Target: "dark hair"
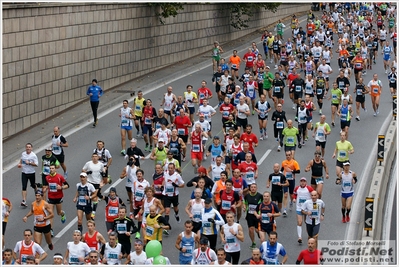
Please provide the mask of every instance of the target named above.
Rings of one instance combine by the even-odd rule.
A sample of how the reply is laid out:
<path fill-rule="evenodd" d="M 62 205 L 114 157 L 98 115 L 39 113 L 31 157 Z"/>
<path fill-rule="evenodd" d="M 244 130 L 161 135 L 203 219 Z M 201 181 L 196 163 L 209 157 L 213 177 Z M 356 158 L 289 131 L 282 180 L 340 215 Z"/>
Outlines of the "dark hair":
<path fill-rule="evenodd" d="M 225 183 L 225 184 L 229 183 L 233 185 L 233 181 L 231 179 L 227 179 Z"/>
<path fill-rule="evenodd" d="M 93 79 L 92 82 L 98 83 L 97 80 L 98 79 Z"/>

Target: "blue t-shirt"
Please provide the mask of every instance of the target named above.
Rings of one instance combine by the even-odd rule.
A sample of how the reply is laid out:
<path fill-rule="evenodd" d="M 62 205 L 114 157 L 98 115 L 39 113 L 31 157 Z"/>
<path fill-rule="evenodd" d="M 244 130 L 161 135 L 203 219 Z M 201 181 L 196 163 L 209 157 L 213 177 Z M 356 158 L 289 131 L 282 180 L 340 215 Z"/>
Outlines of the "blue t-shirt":
<path fill-rule="evenodd" d="M 91 95 L 89 94 L 92 93 L 92 96 L 90 96 L 90 101 L 93 102 L 99 102 L 100 98 L 103 94 L 103 91 L 101 87 L 97 85 L 92 85 L 88 87 L 87 91 L 87 95 Z"/>

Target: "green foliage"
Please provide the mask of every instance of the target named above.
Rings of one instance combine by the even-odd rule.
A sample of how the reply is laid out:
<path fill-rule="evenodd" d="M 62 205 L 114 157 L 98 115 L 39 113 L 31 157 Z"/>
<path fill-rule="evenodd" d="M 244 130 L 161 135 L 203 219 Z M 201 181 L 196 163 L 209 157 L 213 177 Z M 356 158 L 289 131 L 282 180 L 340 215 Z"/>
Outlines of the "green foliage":
<path fill-rule="evenodd" d="M 156 13 L 155 13 L 158 17 L 161 24 L 164 25 L 165 23 L 165 19 L 171 16 L 174 17 L 178 14 L 178 11 L 183 10 L 184 10 L 183 3 L 163 3 L 159 2 L 161 3 L 148 3 L 148 5 L 156 8 Z"/>
<path fill-rule="evenodd" d="M 231 3 L 225 4 L 228 8 L 230 13 L 230 21 L 231 19 L 230 25 L 236 29 L 240 29 L 249 27 L 248 23 L 255 12 L 257 12 L 263 9 L 267 11 L 276 12 L 278 7 L 282 3 Z"/>

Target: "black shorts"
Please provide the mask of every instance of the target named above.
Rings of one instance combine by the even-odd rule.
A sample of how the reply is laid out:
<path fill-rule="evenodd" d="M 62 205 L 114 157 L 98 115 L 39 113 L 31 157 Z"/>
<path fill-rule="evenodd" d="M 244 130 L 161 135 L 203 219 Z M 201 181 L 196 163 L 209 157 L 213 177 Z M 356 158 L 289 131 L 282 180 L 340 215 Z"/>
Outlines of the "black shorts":
<path fill-rule="evenodd" d="M 389 87 L 395 89 L 397 88 L 397 84 L 395 83 L 389 83 Z"/>
<path fill-rule="evenodd" d="M 7 222 L 3 221 L 2 226 L 2 235 L 5 235 L 6 228 L 7 224 Z"/>
<path fill-rule="evenodd" d="M 358 95 L 357 94 L 355 101 L 360 103 L 364 103 L 365 101 L 365 96 L 363 95 L 364 96 Z"/>
<path fill-rule="evenodd" d="M 276 54 L 280 55 L 278 54 L 280 54 L 280 49 L 276 50 L 273 49 L 273 53 Z"/>
<path fill-rule="evenodd" d="M 122 251 L 123 251 L 128 254 L 130 254 L 131 248 L 131 243 L 129 242 L 118 242 L 120 243 L 122 247 Z"/>
<path fill-rule="evenodd" d="M 326 89 L 322 89 L 322 93 L 320 94 L 316 94 L 317 99 L 319 100 L 324 98 L 325 90 Z M 317 93 L 317 88 L 316 91 Z"/>
<path fill-rule="evenodd" d="M 171 111 L 169 110 L 164 110 L 164 113 L 170 116 L 171 115 Z"/>
<path fill-rule="evenodd" d="M 282 93 L 274 93 L 273 91 L 273 97 L 275 97 L 279 99 L 283 99 L 284 98 L 284 94 Z"/>
<path fill-rule="evenodd" d="M 298 92 L 294 92 L 294 100 L 301 99 L 303 98 L 303 92 L 299 92 L 298 94 Z"/>
<path fill-rule="evenodd" d="M 142 118 L 142 116 L 138 116 L 136 115 L 134 120 L 137 121 L 137 120 L 141 122 Z"/>
<path fill-rule="evenodd" d="M 268 116 L 266 116 L 263 118 L 258 115 L 258 120 L 263 120 L 261 121 L 268 120 Z"/>
<path fill-rule="evenodd" d="M 293 194 L 294 193 L 295 183 L 295 179 L 291 179 L 293 180 L 286 180 L 289 182 L 289 186 L 287 187 L 283 187 L 283 192 L 286 193 L 284 192 L 289 192 L 289 194 Z"/>
<path fill-rule="evenodd" d="M 190 115 L 195 113 L 195 107 L 188 107 L 188 109 L 190 113 Z"/>
<path fill-rule="evenodd" d="M 173 207 L 177 207 L 179 204 L 179 198 L 178 196 L 174 196 L 170 197 L 171 196 L 164 196 L 164 207 L 166 208 L 170 208 L 172 203 L 173 205 Z"/>
<path fill-rule="evenodd" d="M 92 206 L 93 205 L 89 204 L 85 206 L 79 205 L 77 204 L 76 206 L 77 210 L 82 210 L 87 216 L 87 214 L 91 214 L 92 212 Z"/>
<path fill-rule="evenodd" d="M 343 168 L 343 162 L 341 162 L 337 160 L 336 161 L 336 166 L 342 168 Z"/>
<path fill-rule="evenodd" d="M 47 202 L 50 204 L 55 205 L 63 203 L 63 198 L 52 199 L 48 198 Z"/>
<path fill-rule="evenodd" d="M 34 226 L 34 230 L 35 232 L 47 234 L 48 233 L 51 231 L 51 224 L 49 224 L 43 227 L 40 227 Z"/>
<path fill-rule="evenodd" d="M 88 182 L 93 185 L 96 190 L 100 189 L 100 184 L 96 184 L 92 183 Z"/>
<path fill-rule="evenodd" d="M 201 228 L 202 227 L 202 223 L 200 222 L 196 222 L 192 221 L 193 227 L 192 231 L 193 233 L 197 233 Z"/>
<path fill-rule="evenodd" d="M 229 164 L 233 161 L 232 158 L 231 158 L 228 156 L 226 156 L 225 159 L 225 164 Z"/>
<path fill-rule="evenodd" d="M 178 135 L 178 137 L 182 139 L 184 143 L 187 143 L 188 139 L 188 135 Z"/>
<path fill-rule="evenodd" d="M 276 192 L 272 191 L 271 193 L 271 197 L 272 201 L 277 201 L 278 203 L 282 203 L 283 199 L 283 194 L 282 190 L 281 192 Z"/>
<path fill-rule="evenodd" d="M 59 155 L 53 154 L 57 159 L 61 165 L 62 162 L 63 164 L 65 160 L 65 154 L 63 153 Z"/>
<path fill-rule="evenodd" d="M 314 93 L 312 92 L 311 94 L 307 93 L 305 93 L 305 97 L 306 96 L 308 95 L 308 96 L 313 98 L 314 97 Z"/>
<path fill-rule="evenodd" d="M 22 183 L 22 191 L 26 191 L 27 187 L 28 180 L 30 182 L 30 186 L 35 190 L 36 190 L 35 179 L 35 173 L 28 174 L 24 173 L 23 172 L 21 177 Z"/>
<path fill-rule="evenodd" d="M 307 224 L 306 222 L 306 231 L 307 229 L 308 236 L 313 237 L 317 235 L 318 235 L 320 227 L 320 224 L 314 225 L 314 226 L 310 224 Z"/>
<path fill-rule="evenodd" d="M 247 222 L 248 228 L 253 227 L 258 227 L 259 221 L 253 214 L 247 214 L 246 218 Z"/>
<path fill-rule="evenodd" d="M 132 188 L 127 186 L 125 186 L 127 192 L 131 193 L 132 192 Z"/>
<path fill-rule="evenodd" d="M 316 140 L 315 143 L 316 141 L 316 146 L 319 146 L 323 148 L 324 149 L 326 145 L 326 141 L 322 142 Z"/>
<path fill-rule="evenodd" d="M 286 66 L 288 66 L 288 61 L 280 61 L 280 64 L 285 67 Z"/>
<path fill-rule="evenodd" d="M 342 131 L 345 127 L 350 127 L 350 121 L 341 121 L 341 127 Z"/>
<path fill-rule="evenodd" d="M 274 138 L 279 138 L 281 136 L 283 129 L 279 129 L 274 126 Z"/>
<path fill-rule="evenodd" d="M 285 152 L 290 151 L 295 151 L 296 149 L 296 145 L 292 146 L 288 146 L 284 145 L 284 150 Z"/>
<path fill-rule="evenodd" d="M 248 124 L 248 119 L 241 119 L 237 117 L 236 122 L 237 127 L 240 127 L 245 128 Z"/>
<path fill-rule="evenodd" d="M 160 194 L 154 194 L 154 197 L 160 200 L 161 201 L 163 201 L 164 197 L 165 199 L 164 195 Z"/>
<path fill-rule="evenodd" d="M 258 229 L 263 232 L 266 232 L 269 236 L 270 232 L 275 231 L 275 226 L 274 222 L 272 223 L 263 224 L 265 223 L 259 223 L 259 227 Z"/>
<path fill-rule="evenodd" d="M 360 71 L 361 73 L 363 69 L 354 69 L 354 74 L 357 75 Z"/>

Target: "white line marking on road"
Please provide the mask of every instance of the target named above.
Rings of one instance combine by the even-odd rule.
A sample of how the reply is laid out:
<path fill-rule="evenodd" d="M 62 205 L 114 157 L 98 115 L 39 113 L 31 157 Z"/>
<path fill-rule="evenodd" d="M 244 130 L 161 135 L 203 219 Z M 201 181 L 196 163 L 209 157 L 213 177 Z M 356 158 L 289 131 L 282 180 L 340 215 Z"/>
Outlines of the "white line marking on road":
<path fill-rule="evenodd" d="M 55 237 L 56 238 L 61 238 L 72 226 L 76 224 L 78 219 L 77 216 L 76 216 L 73 220 L 58 233 Z M 109 188 L 104 191 L 104 194 L 108 194 L 109 192 L 110 187 L 115 187 L 120 183 L 124 180 L 123 179 L 119 179 L 114 183 L 109 187 Z"/>
<path fill-rule="evenodd" d="M 257 164 L 259 167 L 270 153 L 272 150 L 270 149 L 269 148 L 266 152 L 258 162 Z"/>

